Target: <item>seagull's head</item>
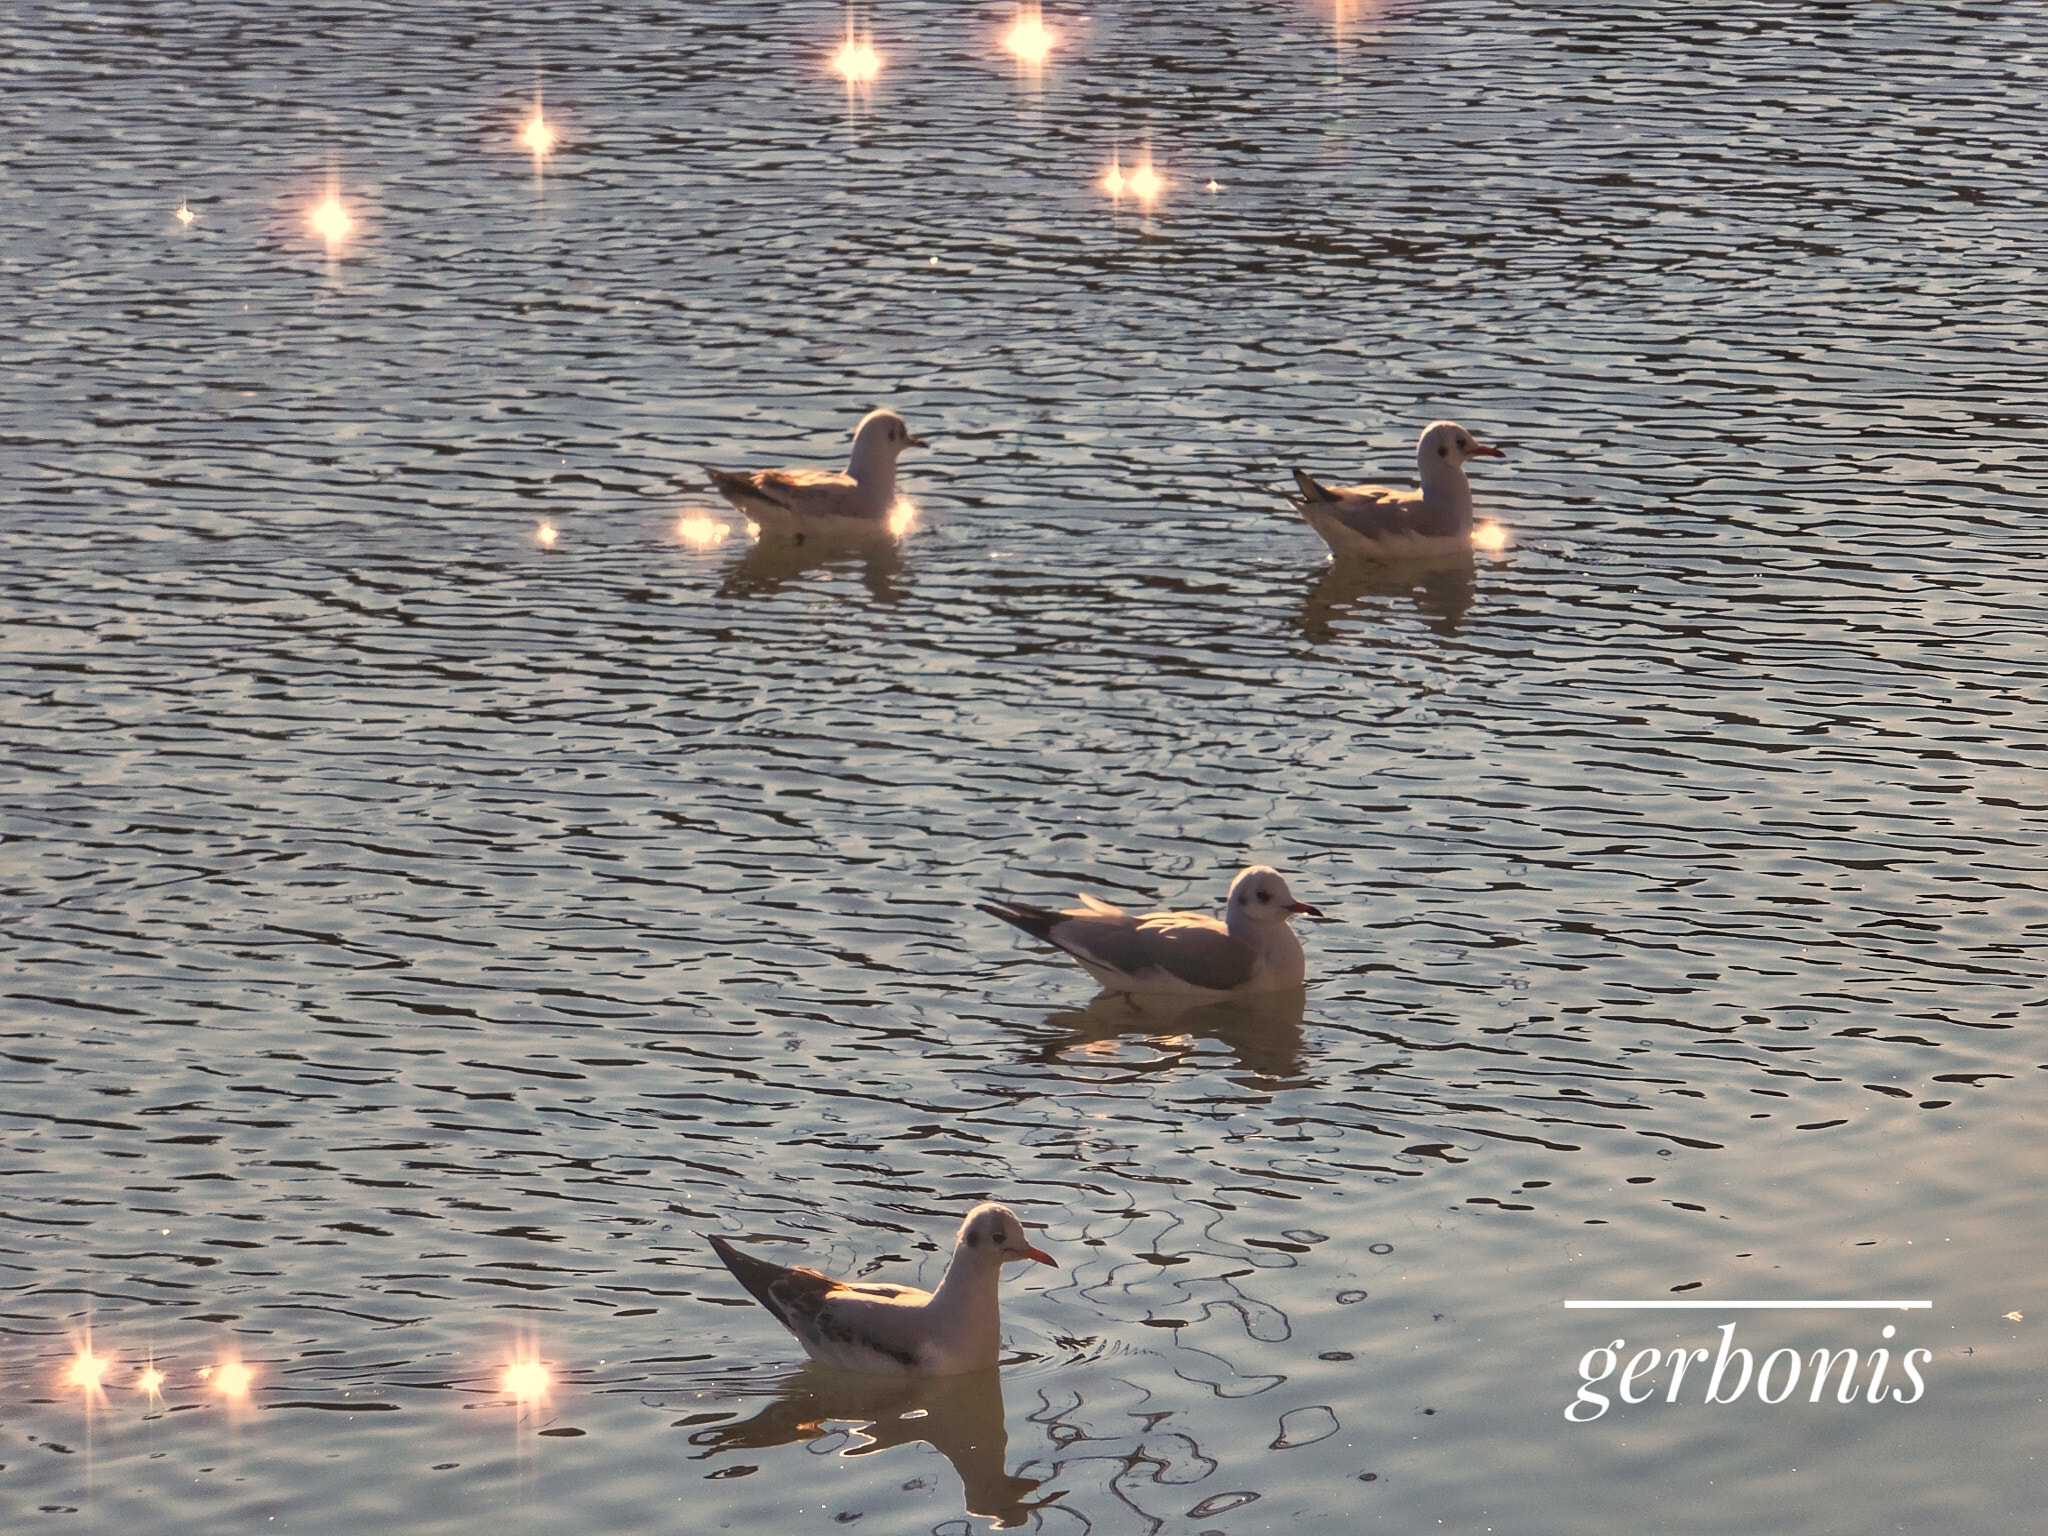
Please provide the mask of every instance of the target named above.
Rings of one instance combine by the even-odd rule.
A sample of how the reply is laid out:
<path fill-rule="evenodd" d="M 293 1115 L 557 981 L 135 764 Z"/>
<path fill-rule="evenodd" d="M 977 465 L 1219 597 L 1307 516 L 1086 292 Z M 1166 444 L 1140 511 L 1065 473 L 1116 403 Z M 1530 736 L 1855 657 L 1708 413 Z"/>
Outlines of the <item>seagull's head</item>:
<path fill-rule="evenodd" d="M 1228 899 L 1227 927 L 1242 921 L 1284 921 L 1297 914 L 1322 916 L 1318 909 L 1294 899 L 1284 878 L 1270 866 L 1251 866 L 1243 870 L 1232 883 Z"/>
<path fill-rule="evenodd" d="M 856 429 L 853 448 L 855 457 L 864 459 L 878 454 L 891 462 L 907 448 L 927 446 L 924 441 L 912 434 L 903 418 L 891 410 L 879 409 L 868 414 Z"/>
<path fill-rule="evenodd" d="M 1440 420 L 1429 424 L 1423 431 L 1418 442 L 1418 462 L 1425 470 L 1437 464 L 1446 463 L 1461 467 L 1468 460 L 1479 457 L 1505 458 L 1502 449 L 1482 443 L 1471 433 L 1455 422 Z"/>
<path fill-rule="evenodd" d="M 1030 1243 L 1016 1214 L 1006 1206 L 994 1202 L 977 1205 L 963 1221 L 955 1245 L 956 1256 L 963 1252 L 984 1262 L 991 1262 L 996 1266 L 1028 1259 L 1058 1268 L 1057 1261 Z"/>

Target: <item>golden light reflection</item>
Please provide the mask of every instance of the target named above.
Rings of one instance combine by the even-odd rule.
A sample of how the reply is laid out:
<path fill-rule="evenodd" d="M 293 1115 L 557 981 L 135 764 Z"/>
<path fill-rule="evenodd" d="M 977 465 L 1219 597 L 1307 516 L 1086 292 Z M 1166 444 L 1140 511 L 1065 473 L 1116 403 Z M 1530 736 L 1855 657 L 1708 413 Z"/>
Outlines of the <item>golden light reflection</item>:
<path fill-rule="evenodd" d="M 907 498 L 899 497 L 891 509 L 887 519 L 887 529 L 892 536 L 902 538 L 915 528 L 919 509 Z"/>
<path fill-rule="evenodd" d="M 828 67 L 845 81 L 849 92 L 868 89 L 878 76 L 884 61 L 874 47 L 871 30 L 857 29 L 853 13 L 849 10 L 846 31 L 839 47 L 830 58 Z"/>
<path fill-rule="evenodd" d="M 176 211 L 175 216 L 181 224 L 188 226 L 196 217 L 185 201 L 181 200 L 180 206 Z"/>
<path fill-rule="evenodd" d="M 1506 547 L 1508 536 L 1506 530 L 1497 524 L 1486 523 L 1476 526 L 1472 534 L 1472 543 L 1474 548 L 1489 554 L 1499 553 Z"/>
<path fill-rule="evenodd" d="M 1129 174 L 1128 185 L 1130 192 L 1142 202 L 1149 204 L 1160 195 L 1166 185 L 1147 158 Z"/>
<path fill-rule="evenodd" d="M 1002 45 L 1025 70 L 1032 72 L 1042 71 L 1052 51 L 1060 42 L 1059 33 L 1045 24 L 1040 5 L 1035 3 L 1020 5 L 1015 21 L 1002 39 Z"/>
<path fill-rule="evenodd" d="M 344 206 L 336 190 L 331 185 L 324 198 L 308 210 L 307 221 L 310 228 L 323 239 L 331 256 L 344 244 L 355 228 L 355 222 Z"/>
<path fill-rule="evenodd" d="M 749 540 L 758 542 L 762 531 L 761 526 L 749 518 L 744 525 L 745 533 Z"/>
<path fill-rule="evenodd" d="M 211 1371 L 211 1383 L 213 1390 L 231 1402 L 239 1402 L 247 1397 L 253 1380 L 253 1371 L 238 1360 L 231 1359 L 221 1363 Z"/>
<path fill-rule="evenodd" d="M 533 115 L 524 125 L 517 139 L 518 144 L 532 155 L 536 173 L 540 173 L 544 161 L 558 142 L 558 135 L 545 118 L 542 104 L 537 99 Z"/>
<path fill-rule="evenodd" d="M 536 1358 L 512 1361 L 501 1376 L 501 1386 L 503 1391 L 520 1403 L 528 1403 L 545 1396 L 551 1384 L 551 1375 Z"/>
<path fill-rule="evenodd" d="M 1128 184 L 1119 159 L 1113 159 L 1112 164 L 1106 170 L 1099 184 L 1112 198 L 1121 198 L 1127 189 Z"/>
<path fill-rule="evenodd" d="M 536 530 L 534 539 L 545 549 L 552 549 L 559 538 L 558 530 L 550 523 L 542 522 Z"/>
<path fill-rule="evenodd" d="M 728 525 L 700 512 L 681 516 L 676 526 L 676 536 L 683 542 L 699 549 L 714 548 L 725 542 L 731 531 Z"/>
<path fill-rule="evenodd" d="M 166 1379 L 163 1373 L 152 1362 L 139 1373 L 134 1384 L 135 1389 L 146 1394 L 153 1400 L 161 1398 L 161 1389 Z"/>
<path fill-rule="evenodd" d="M 1211 179 L 1207 184 L 1206 190 L 1212 194 L 1220 192 L 1221 186 L 1218 181 Z"/>
<path fill-rule="evenodd" d="M 100 1393 L 102 1379 L 114 1363 L 113 1359 L 95 1354 L 89 1342 L 81 1346 L 60 1379 L 65 1386 L 77 1388 L 91 1396 Z"/>

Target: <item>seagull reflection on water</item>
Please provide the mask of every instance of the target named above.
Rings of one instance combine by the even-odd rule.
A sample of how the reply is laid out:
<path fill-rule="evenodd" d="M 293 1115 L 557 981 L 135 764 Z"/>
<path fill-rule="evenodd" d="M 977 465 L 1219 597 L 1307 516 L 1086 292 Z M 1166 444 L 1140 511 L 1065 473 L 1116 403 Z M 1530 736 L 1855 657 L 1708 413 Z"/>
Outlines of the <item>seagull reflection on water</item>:
<path fill-rule="evenodd" d="M 853 1442 L 840 1454 L 867 1455 L 918 1442 L 928 1443 L 951 1463 L 962 1484 L 966 1510 L 1005 1529 L 1027 1523 L 1033 1510 L 1052 1500 L 1025 1501 L 1041 1482 L 1006 1472 L 1007 1434 L 1000 1371 L 988 1370 L 940 1378 L 878 1378 L 805 1365 L 781 1386 L 775 1398 L 753 1418 L 697 1430 L 689 1439 L 702 1450 L 694 1459 L 704 1460 L 730 1453 L 814 1441 L 834 1432 L 834 1425 L 856 1425 Z"/>
<path fill-rule="evenodd" d="M 1082 1008 L 1051 1013 L 1043 1022 L 1044 1035 L 1028 1060 L 1032 1065 L 1057 1066 L 1073 1052 L 1131 1037 L 1151 1037 L 1168 1057 L 1156 1064 L 1117 1063 L 1133 1072 L 1153 1073 L 1178 1067 L 1190 1054 L 1193 1040 L 1214 1040 L 1231 1050 L 1238 1069 L 1264 1078 L 1305 1080 L 1305 1030 L 1306 988 L 1299 988 L 1214 1001 L 1104 993 Z"/>
<path fill-rule="evenodd" d="M 1468 552 L 1428 561 L 1371 562 L 1338 560 L 1321 570 L 1305 592 L 1296 623 L 1307 641 L 1321 644 L 1336 639 L 1338 622 L 1348 618 L 1367 598 L 1408 597 L 1437 633 L 1453 636 L 1476 600 L 1477 581 L 1474 557 Z"/>
<path fill-rule="evenodd" d="M 890 529 L 865 526 L 838 528 L 812 526 L 797 529 L 760 528 L 756 542 L 725 575 L 717 594 L 726 598 L 771 596 L 809 572 L 858 563 L 862 583 L 877 601 L 893 603 L 904 597 L 903 578 L 905 567 L 899 540 Z"/>

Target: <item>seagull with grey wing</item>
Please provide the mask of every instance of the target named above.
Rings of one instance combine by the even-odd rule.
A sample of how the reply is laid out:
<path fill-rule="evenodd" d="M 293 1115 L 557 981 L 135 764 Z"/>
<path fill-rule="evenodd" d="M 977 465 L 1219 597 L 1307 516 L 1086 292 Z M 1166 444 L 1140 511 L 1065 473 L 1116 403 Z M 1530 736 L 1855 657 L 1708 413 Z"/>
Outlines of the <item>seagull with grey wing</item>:
<path fill-rule="evenodd" d="M 1427 559 L 1469 553 L 1473 534 L 1473 497 L 1464 466 L 1472 458 L 1505 458 L 1501 448 L 1485 444 L 1454 421 L 1436 421 L 1423 428 L 1417 447 L 1419 491 L 1374 485 L 1329 488 L 1298 467 L 1292 471 L 1301 495 L 1287 498 L 1337 555 L 1377 561 Z"/>
<path fill-rule="evenodd" d="M 709 1236 L 710 1245 L 739 1282 L 792 1333 L 814 1361 L 837 1369 L 889 1375 L 944 1376 L 996 1367 L 1000 1354 L 999 1280 L 1004 1264 L 1027 1260 L 1057 1267 L 1056 1260 L 1029 1242 L 1021 1222 L 1009 1207 L 991 1202 L 976 1206 L 962 1221 L 946 1271 L 933 1293 L 909 1286 L 833 1279 L 809 1267 L 778 1265 L 743 1252 L 719 1236 Z"/>
<path fill-rule="evenodd" d="M 1209 998 L 1280 991 L 1304 985 L 1306 956 L 1288 921 L 1295 915 L 1322 915 L 1318 909 L 1295 899 L 1283 877 L 1269 866 L 1250 866 L 1240 872 L 1231 885 L 1223 921 L 1200 913 L 1172 911 L 1135 915 L 1084 894 L 1079 908 L 1058 911 L 1019 902 L 990 901 L 978 907 L 1065 952 L 1109 992 Z"/>
<path fill-rule="evenodd" d="M 898 499 L 896 486 L 897 462 L 904 449 L 927 446 L 894 410 L 878 409 L 865 416 L 856 429 L 846 470 L 786 469 L 732 471 L 701 464 L 716 490 L 743 514 L 762 527 L 796 527 L 885 528 Z"/>

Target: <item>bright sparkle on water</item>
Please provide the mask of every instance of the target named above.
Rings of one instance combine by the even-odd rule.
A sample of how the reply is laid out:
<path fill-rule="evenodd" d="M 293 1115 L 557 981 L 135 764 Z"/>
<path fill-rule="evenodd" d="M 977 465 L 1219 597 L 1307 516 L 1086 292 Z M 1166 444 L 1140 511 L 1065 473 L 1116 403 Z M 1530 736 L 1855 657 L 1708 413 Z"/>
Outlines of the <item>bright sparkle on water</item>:
<path fill-rule="evenodd" d="M 331 254 L 345 242 L 354 229 L 355 223 L 342 203 L 337 192 L 331 189 L 321 201 L 308 210 L 307 219 L 310 228 L 324 240 Z"/>
<path fill-rule="evenodd" d="M 517 142 L 532 154 L 537 172 L 558 141 L 558 136 L 546 120 L 540 103 L 536 102 L 533 115 L 524 125 Z"/>
<path fill-rule="evenodd" d="M 558 530 L 550 523 L 544 522 L 539 525 L 535 533 L 535 539 L 543 548 L 552 549 L 559 538 Z"/>
<path fill-rule="evenodd" d="M 1003 38 L 1002 45 L 1026 69 L 1035 71 L 1043 68 L 1053 50 L 1060 42 L 1059 33 L 1045 24 L 1040 6 L 1034 3 L 1021 7 L 1013 24 Z"/>
<path fill-rule="evenodd" d="M 223 1397 L 231 1401 L 239 1401 L 247 1396 L 253 1379 L 253 1371 L 238 1360 L 231 1359 L 220 1364 L 212 1373 L 212 1385 L 214 1390 Z"/>
<path fill-rule="evenodd" d="M 1475 548 L 1488 553 L 1497 553 L 1505 548 L 1507 541 L 1507 532 L 1500 526 L 1489 522 L 1475 527 L 1472 536 L 1472 543 Z"/>
<path fill-rule="evenodd" d="M 855 32 L 853 24 L 849 18 L 848 29 L 839 47 L 830 58 L 829 68 L 847 82 L 849 90 L 868 87 L 878 77 L 883 61 L 873 45 L 871 32 Z"/>
<path fill-rule="evenodd" d="M 546 1395 L 551 1384 L 551 1375 L 538 1360 L 514 1360 L 501 1375 L 501 1386 L 503 1391 L 520 1403 L 530 1402 Z"/>
<path fill-rule="evenodd" d="M 675 531 L 679 540 L 696 548 L 703 549 L 714 548 L 725 542 L 730 533 L 730 526 L 701 513 L 692 513 L 679 518 Z"/>
<path fill-rule="evenodd" d="M 181 223 L 189 226 L 196 216 L 183 201 L 176 211 L 175 216 Z"/>

